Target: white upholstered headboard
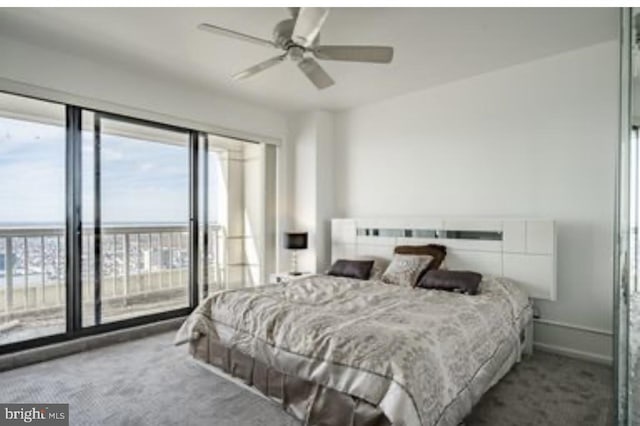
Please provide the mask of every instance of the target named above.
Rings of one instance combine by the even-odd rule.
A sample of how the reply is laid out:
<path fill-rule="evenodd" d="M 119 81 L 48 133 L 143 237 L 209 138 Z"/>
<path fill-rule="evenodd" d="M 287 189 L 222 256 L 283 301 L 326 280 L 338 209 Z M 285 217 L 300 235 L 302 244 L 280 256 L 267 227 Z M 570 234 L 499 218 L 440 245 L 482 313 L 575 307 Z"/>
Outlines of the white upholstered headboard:
<path fill-rule="evenodd" d="M 534 298 L 556 300 L 557 295 L 556 280 L 556 227 L 554 221 L 535 219 L 471 219 L 426 217 L 421 218 L 353 219 L 332 219 L 332 262 L 340 258 L 352 258 L 364 256 L 391 258 L 396 245 L 422 245 L 432 243 L 440 244 L 447 247 L 446 265 L 448 269 L 463 269 L 510 278 L 519 284 Z"/>

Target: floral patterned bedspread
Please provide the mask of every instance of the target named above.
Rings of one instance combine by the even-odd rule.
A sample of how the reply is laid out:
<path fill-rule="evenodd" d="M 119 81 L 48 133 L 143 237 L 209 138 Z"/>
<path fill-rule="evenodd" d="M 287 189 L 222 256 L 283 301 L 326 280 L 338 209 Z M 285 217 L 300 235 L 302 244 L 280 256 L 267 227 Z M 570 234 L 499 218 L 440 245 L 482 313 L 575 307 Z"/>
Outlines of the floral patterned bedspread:
<path fill-rule="evenodd" d="M 531 316 L 531 309 L 527 295 L 510 280 L 485 276 L 480 286 L 480 293 L 472 296 L 440 291 L 399 287 L 379 282 L 317 275 L 281 284 L 216 292 L 203 301 L 184 323 L 176 338 L 177 344 L 207 332 L 228 347 L 233 347 L 280 370 L 361 398 L 380 407 L 394 424 L 419 425 L 458 425 L 492 384 L 499 369 L 519 356 L 519 333 Z"/>

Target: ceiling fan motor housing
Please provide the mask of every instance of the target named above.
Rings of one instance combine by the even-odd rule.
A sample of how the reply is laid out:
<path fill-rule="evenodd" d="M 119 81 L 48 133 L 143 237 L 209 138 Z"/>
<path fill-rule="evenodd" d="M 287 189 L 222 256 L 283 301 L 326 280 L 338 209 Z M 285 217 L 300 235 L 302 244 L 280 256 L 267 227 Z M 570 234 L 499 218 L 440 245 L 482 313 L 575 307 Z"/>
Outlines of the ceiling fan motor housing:
<path fill-rule="evenodd" d="M 299 47 L 306 51 L 305 47 L 299 46 L 293 42 L 292 37 L 296 21 L 293 19 L 287 19 L 278 23 L 275 27 L 273 33 L 273 40 L 276 45 L 284 50 L 287 50 L 292 47 Z M 314 40 L 312 44 L 312 48 L 318 44 L 320 38 L 319 34 Z"/>

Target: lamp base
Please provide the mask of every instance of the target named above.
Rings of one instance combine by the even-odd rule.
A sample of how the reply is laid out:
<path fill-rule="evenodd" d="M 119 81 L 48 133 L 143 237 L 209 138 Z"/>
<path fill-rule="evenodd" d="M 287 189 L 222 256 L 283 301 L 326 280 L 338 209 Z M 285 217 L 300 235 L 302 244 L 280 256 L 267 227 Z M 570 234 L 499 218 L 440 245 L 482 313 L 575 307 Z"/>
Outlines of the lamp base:
<path fill-rule="evenodd" d="M 291 265 L 291 272 L 289 272 L 289 275 L 293 276 L 297 276 L 302 274 L 298 272 L 297 261 L 297 250 L 293 250 L 292 254 Z"/>

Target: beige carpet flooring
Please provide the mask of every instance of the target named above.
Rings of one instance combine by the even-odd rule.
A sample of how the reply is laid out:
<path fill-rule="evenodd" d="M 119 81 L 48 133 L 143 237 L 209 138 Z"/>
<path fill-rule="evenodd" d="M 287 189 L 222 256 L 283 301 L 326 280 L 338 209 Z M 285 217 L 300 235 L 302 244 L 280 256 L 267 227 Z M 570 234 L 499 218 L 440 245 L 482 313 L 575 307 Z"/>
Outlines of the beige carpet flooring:
<path fill-rule="evenodd" d="M 187 358 L 185 346 L 175 347 L 171 345 L 173 333 L 164 333 L 153 336 L 0 373 L 0 402 L 62 402 L 70 404 L 70 424 L 75 425 L 154 425 L 279 426 L 299 424 L 275 405 L 207 371 Z M 606 425 L 612 398 L 612 372 L 609 367 L 539 352 L 519 364 L 496 386 L 485 395 L 465 422 L 466 426 L 484 425 L 499 426 L 593 426 Z"/>

